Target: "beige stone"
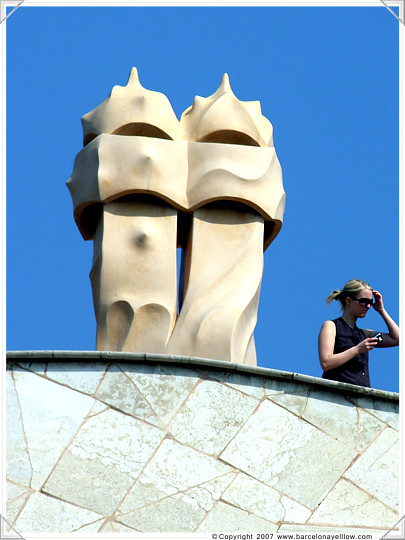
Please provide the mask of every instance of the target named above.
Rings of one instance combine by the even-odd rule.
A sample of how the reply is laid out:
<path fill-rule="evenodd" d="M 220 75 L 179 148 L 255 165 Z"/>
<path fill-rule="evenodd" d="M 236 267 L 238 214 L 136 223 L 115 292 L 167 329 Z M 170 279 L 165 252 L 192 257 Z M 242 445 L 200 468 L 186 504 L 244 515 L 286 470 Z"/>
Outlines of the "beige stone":
<path fill-rule="evenodd" d="M 188 146 L 188 160 L 189 164 L 187 186 L 187 202 L 188 208 L 194 210 L 210 202 L 223 200 L 243 203 L 263 217 L 266 224 L 264 234 L 264 250 L 268 247 L 280 231 L 285 207 L 285 194 L 283 186 L 281 167 L 274 148 L 262 148 L 232 144 L 204 143 L 190 142 Z"/>
<path fill-rule="evenodd" d="M 98 205 L 108 203 L 128 195 L 144 194 L 156 196 L 179 209 L 187 209 L 187 179 L 188 173 L 187 142 L 179 141 L 170 141 L 141 136 L 133 137 L 102 134 L 86 146 L 76 157 L 72 174 L 67 183 L 73 200 L 75 220 L 84 238 L 93 239 L 99 217 Z"/>
<path fill-rule="evenodd" d="M 177 118 L 167 97 L 162 93 L 148 90 L 141 86 L 136 68 L 132 68 L 126 87 L 114 86 L 108 98 L 95 109 L 82 117 L 84 140 L 84 145 L 94 137 L 102 133 L 112 133 L 132 136 L 139 135 L 144 135 L 166 139 L 176 139 L 180 138 L 181 129 Z"/>
<path fill-rule="evenodd" d="M 194 211 L 191 236 L 187 250 L 187 266 L 184 299 L 176 325 L 167 347 L 167 354 L 186 355 L 193 350 L 193 355 L 203 357 L 253 365 L 257 364 L 253 333 L 256 322 L 263 266 L 263 220 L 257 213 L 220 207 L 218 208 L 204 208 Z"/>
<path fill-rule="evenodd" d="M 263 263 L 263 252 L 279 233 L 283 218 L 285 199 L 281 168 L 273 144 L 272 124 L 262 114 L 259 101 L 241 102 L 232 91 L 227 73 L 214 94 L 206 98 L 197 96 L 178 122 L 166 95 L 143 88 L 133 67 L 126 87 L 116 86 L 102 104 L 82 118 L 85 148 L 77 155 L 71 177 L 67 182 L 73 201 L 75 219 L 84 239 L 94 239 L 94 256 L 91 277 L 97 326 L 97 350 L 163 353 L 205 357 L 252 365 L 257 364 L 253 333 L 256 322 Z M 180 300 L 181 310 L 177 321 L 176 245 L 186 249 Z"/>
<path fill-rule="evenodd" d="M 177 290 L 176 279 L 176 211 L 170 207 L 141 202 L 115 202 L 104 205 L 102 216 L 95 235 L 93 265 L 90 273 L 97 324 L 97 350 L 103 350 L 163 353 L 173 328 L 176 317 Z"/>
<path fill-rule="evenodd" d="M 225 73 L 216 92 L 207 98 L 196 96 L 193 105 L 184 111 L 180 120 L 183 131 L 183 137 L 187 140 L 208 142 L 213 141 L 222 143 L 229 142 L 240 145 L 267 146 L 273 146 L 273 129 L 271 124 L 262 114 L 259 101 L 249 102 L 241 102 L 234 94 L 231 88 L 228 75 Z"/>

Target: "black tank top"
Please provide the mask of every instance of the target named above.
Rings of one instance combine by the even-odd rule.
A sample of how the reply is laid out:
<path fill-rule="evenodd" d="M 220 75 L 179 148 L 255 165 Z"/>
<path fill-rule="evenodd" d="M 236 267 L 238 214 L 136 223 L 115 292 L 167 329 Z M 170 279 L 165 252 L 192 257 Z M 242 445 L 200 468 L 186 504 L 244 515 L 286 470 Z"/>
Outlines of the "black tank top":
<path fill-rule="evenodd" d="M 323 373 L 322 378 L 353 384 L 366 387 L 370 387 L 368 359 L 368 352 L 358 355 L 342 365 L 336 368 Z M 364 332 L 355 325 L 352 329 L 341 316 L 333 321 L 336 327 L 336 335 L 334 349 L 334 354 L 343 352 L 366 339 Z"/>

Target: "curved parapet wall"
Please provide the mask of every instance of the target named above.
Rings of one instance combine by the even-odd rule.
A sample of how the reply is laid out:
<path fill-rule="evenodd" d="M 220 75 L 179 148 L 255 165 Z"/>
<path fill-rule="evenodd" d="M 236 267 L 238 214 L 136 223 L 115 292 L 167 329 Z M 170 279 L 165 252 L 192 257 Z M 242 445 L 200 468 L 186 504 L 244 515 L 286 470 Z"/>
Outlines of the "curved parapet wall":
<path fill-rule="evenodd" d="M 211 360 L 143 354 L 96 352 L 17 352 L 8 353 L 7 390 L 8 431 L 7 436 L 7 521 L 20 533 L 198 532 L 368 531 L 384 534 L 398 521 L 398 395 L 290 373 Z"/>

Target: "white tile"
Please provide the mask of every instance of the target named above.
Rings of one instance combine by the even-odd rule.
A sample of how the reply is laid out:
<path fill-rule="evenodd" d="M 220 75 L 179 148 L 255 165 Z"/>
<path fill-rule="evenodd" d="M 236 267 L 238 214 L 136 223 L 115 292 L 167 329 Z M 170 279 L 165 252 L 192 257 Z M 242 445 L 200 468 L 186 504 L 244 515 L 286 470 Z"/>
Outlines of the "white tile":
<path fill-rule="evenodd" d="M 32 473 L 32 469 L 29 457 L 21 411 L 14 385 L 12 371 L 7 371 L 6 376 L 6 418 L 7 440 L 6 456 L 7 470 L 7 476 L 9 479 L 24 485 L 29 486 L 31 481 Z"/>
<path fill-rule="evenodd" d="M 266 400 L 243 427 L 221 455 L 221 459 L 274 488 L 311 509 L 318 504 L 344 472 L 357 453 L 289 412 L 268 400 Z"/>
<path fill-rule="evenodd" d="M 34 493 L 29 499 L 26 505 L 15 523 L 16 530 L 22 535 L 25 533 L 48 533 L 71 532 L 84 525 L 89 525 L 99 520 L 101 515 L 39 493 Z"/>
<path fill-rule="evenodd" d="M 307 404 L 308 398 L 308 391 L 303 392 L 291 393 L 285 393 L 270 395 L 268 396 L 271 401 L 278 404 L 291 412 L 295 413 L 296 415 L 300 416 L 304 410 Z"/>
<path fill-rule="evenodd" d="M 222 532 L 237 533 L 256 532 L 271 532 L 277 530 L 277 525 L 261 518 L 253 515 L 243 510 L 224 503 L 219 501 L 200 525 L 197 529 L 198 532 L 213 532 L 217 533 Z"/>
<path fill-rule="evenodd" d="M 230 467 L 205 454 L 184 446 L 173 440 L 164 440 L 159 449 L 136 482 L 134 486 L 123 502 L 119 509 L 122 512 L 128 512 L 166 497 L 213 480 L 233 472 Z M 232 480 L 230 476 L 228 483 Z"/>
<path fill-rule="evenodd" d="M 90 395 L 93 395 L 105 371 L 106 367 L 104 363 L 94 362 L 89 363 L 85 362 L 62 362 L 58 363 L 54 362 L 49 364 L 46 374 L 47 378 L 61 383 L 66 386 Z"/>
<path fill-rule="evenodd" d="M 135 512 L 120 516 L 115 519 L 142 532 L 192 532 L 201 521 L 205 515 L 205 511 L 190 497 L 182 493 L 180 493 L 139 509 Z"/>
<path fill-rule="evenodd" d="M 16 517 L 25 503 L 27 499 L 31 492 L 25 488 L 17 485 L 11 482 L 6 481 L 6 498 L 7 500 L 6 513 L 5 517 L 10 524 L 14 524 L 13 523 Z"/>
<path fill-rule="evenodd" d="M 322 525 L 359 526 L 357 527 L 382 528 L 390 529 L 398 520 L 398 515 L 376 500 L 365 492 L 342 478 L 336 485 L 321 504 L 310 519 L 308 523 L 313 525 L 318 523 Z"/>
<path fill-rule="evenodd" d="M 307 404 L 302 414 L 302 418 L 307 420 L 314 425 L 334 437 L 352 447 L 355 448 L 356 444 L 358 421 L 358 416 L 356 407 L 339 394 L 333 394 L 321 391 L 312 391 L 309 395 Z"/>
<path fill-rule="evenodd" d="M 350 479 L 356 484 L 393 509 L 397 511 L 399 503 L 398 499 L 399 495 L 399 438 L 398 434 L 394 429 L 387 427 L 381 434 L 359 458 L 355 462 L 346 473 L 345 476 Z"/>
<path fill-rule="evenodd" d="M 199 379 L 196 370 L 177 367 L 160 365 L 152 365 L 132 366 L 120 365 L 143 395 L 147 397 L 148 402 L 155 413 L 163 425 L 168 424 L 196 384 Z"/>
<path fill-rule="evenodd" d="M 298 503 L 279 493 L 270 487 L 242 473 L 240 473 L 220 498 L 224 501 L 258 516 L 273 522 L 286 521 L 305 522 L 311 514 L 310 510 Z"/>
<path fill-rule="evenodd" d="M 212 381 L 202 381 L 197 387 L 169 426 L 169 430 L 177 440 L 210 454 L 218 454 L 234 436 L 252 413 L 259 403 L 257 399 L 246 395 L 225 385 Z"/>
<path fill-rule="evenodd" d="M 161 423 L 148 402 L 146 398 L 128 376 L 124 373 L 116 366 L 112 366 L 107 372 L 100 386 L 97 391 L 96 397 L 105 403 L 107 403 L 122 411 L 135 417 L 139 418 L 159 427 L 163 427 Z"/>
<path fill-rule="evenodd" d="M 228 474 L 187 490 L 183 491 L 162 499 L 154 503 L 139 508 L 134 511 L 121 516 L 117 516 L 117 520 L 129 525 L 138 530 L 146 532 L 158 531 L 159 532 L 182 532 L 193 531 L 213 506 L 234 476 L 233 472 Z"/>
<path fill-rule="evenodd" d="M 109 410 L 90 418 L 86 421 L 51 475 L 44 488 L 46 492 L 75 504 L 110 516 L 165 436 L 162 430 L 116 411 Z"/>
<path fill-rule="evenodd" d="M 372 414 L 398 431 L 399 427 L 399 404 L 395 401 L 389 401 L 371 397 L 354 397 L 350 399 L 359 407 L 366 409 L 371 414 Z"/>
<path fill-rule="evenodd" d="M 33 471 L 31 482 L 31 487 L 36 489 L 40 488 L 65 448 L 92 407 L 94 400 L 89 397 L 38 376 L 30 372 L 14 371 L 17 392 L 22 411 L 22 416 L 30 460 Z"/>

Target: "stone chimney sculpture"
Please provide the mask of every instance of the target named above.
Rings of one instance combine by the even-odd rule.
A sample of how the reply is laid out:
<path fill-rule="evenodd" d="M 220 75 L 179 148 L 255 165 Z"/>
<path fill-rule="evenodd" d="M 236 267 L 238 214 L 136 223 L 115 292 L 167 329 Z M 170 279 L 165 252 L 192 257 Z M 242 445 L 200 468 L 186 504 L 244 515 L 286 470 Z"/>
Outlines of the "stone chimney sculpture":
<path fill-rule="evenodd" d="M 139 81 L 137 70 L 133 67 L 126 87 L 115 86 L 106 100 L 94 110 L 83 116 L 84 147 L 76 157 L 72 174 L 67 183 L 73 200 L 75 221 L 84 239 L 94 239 L 94 255 L 90 275 L 97 326 L 97 350 L 159 353 L 210 358 L 252 365 L 257 364 L 253 332 L 256 322 L 263 267 L 263 253 L 281 230 L 285 201 L 281 169 L 273 144 L 273 125 L 262 115 L 259 101 L 241 102 L 235 97 L 225 73 L 217 91 L 207 98 L 196 96 L 193 103 L 178 120 L 166 95 L 143 88 Z M 177 284 L 176 247 L 183 247 L 181 283 Z M 177 315 L 178 293 L 180 310 Z"/>

